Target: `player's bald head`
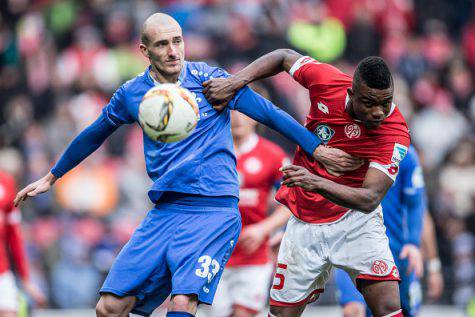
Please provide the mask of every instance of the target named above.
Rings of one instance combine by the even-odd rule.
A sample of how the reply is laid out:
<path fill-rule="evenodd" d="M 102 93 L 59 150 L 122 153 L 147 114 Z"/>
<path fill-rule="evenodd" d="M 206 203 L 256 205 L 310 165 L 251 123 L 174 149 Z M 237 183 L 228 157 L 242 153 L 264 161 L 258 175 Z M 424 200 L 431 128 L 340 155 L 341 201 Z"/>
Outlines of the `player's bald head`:
<path fill-rule="evenodd" d="M 177 21 L 174 18 L 167 14 L 161 13 L 155 13 L 147 18 L 142 27 L 141 34 L 141 42 L 145 45 L 149 45 L 151 39 L 157 36 L 158 34 L 163 33 L 163 34 L 177 32 L 181 34 L 182 32 L 181 27 Z"/>

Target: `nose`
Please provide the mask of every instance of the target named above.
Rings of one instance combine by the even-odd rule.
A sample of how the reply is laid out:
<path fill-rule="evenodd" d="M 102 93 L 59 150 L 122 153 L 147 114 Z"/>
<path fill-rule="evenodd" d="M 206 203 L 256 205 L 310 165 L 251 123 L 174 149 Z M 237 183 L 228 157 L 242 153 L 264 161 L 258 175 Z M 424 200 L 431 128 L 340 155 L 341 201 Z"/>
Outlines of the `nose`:
<path fill-rule="evenodd" d="M 383 110 L 379 108 L 377 108 L 372 114 L 373 119 L 376 120 L 383 120 L 385 116 L 385 114 Z"/>
<path fill-rule="evenodd" d="M 177 55 L 177 50 L 175 46 L 173 45 L 169 45 L 168 48 L 168 54 L 169 56 L 173 56 L 173 57 Z"/>

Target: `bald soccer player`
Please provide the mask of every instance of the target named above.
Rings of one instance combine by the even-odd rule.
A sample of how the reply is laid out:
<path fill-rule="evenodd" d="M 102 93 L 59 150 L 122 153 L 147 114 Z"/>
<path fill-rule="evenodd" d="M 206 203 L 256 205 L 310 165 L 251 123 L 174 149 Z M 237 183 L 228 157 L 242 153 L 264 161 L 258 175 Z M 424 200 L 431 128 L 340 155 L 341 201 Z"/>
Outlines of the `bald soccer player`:
<path fill-rule="evenodd" d="M 144 72 L 121 86 L 114 94 L 97 119 L 74 139 L 56 164 L 47 175 L 20 191 L 15 199 L 15 205 L 28 198 L 49 190 L 55 182 L 98 148 L 120 125 L 135 123 L 140 102 L 147 91 L 159 83 L 175 83 L 190 90 L 194 95 L 199 105 L 200 119 L 195 131 L 185 140 L 171 144 L 157 142 L 143 135 L 147 173 L 154 183 L 149 192 L 149 198 L 155 205 L 118 255 L 100 291 L 101 297 L 96 308 L 97 317 L 129 316 L 130 312 L 148 317 L 171 293 L 167 316 L 182 317 L 194 316 L 199 303 L 212 304 L 219 279 L 238 238 L 241 228 L 241 218 L 237 207 L 239 192 L 238 177 L 230 126 L 230 109 L 237 110 L 278 131 L 299 145 L 308 154 L 329 168 L 341 172 L 359 167 L 361 162 L 338 150 L 321 146 L 317 137 L 271 103 L 246 87 L 238 92 L 226 110 L 219 112 L 215 111 L 202 94 L 203 82 L 212 78 L 229 76 L 224 70 L 199 62 L 184 62 L 184 45 L 181 27 L 171 16 L 158 13 L 149 17 L 144 23 L 139 48 L 151 64 Z"/>

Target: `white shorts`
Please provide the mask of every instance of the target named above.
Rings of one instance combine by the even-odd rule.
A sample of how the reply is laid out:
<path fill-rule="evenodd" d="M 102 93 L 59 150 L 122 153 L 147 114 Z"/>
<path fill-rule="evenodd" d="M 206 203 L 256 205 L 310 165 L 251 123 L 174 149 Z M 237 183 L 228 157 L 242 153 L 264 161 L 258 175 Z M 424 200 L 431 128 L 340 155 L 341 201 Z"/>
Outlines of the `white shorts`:
<path fill-rule="evenodd" d="M 267 302 L 268 295 L 273 271 L 273 264 L 243 266 L 226 267 L 221 278 L 212 306 L 209 311 L 208 316 L 217 317 L 226 317 L 231 316 L 234 307 L 239 306 L 253 313 L 257 313 L 263 310 Z"/>
<path fill-rule="evenodd" d="M 18 310 L 19 302 L 19 296 L 14 277 L 10 270 L 0 274 L 0 311 L 10 311 L 15 312 Z"/>
<path fill-rule="evenodd" d="M 346 270 L 356 284 L 358 279 L 383 280 L 399 280 L 399 274 L 390 250 L 383 219 L 381 207 L 377 209 L 370 214 L 354 211 L 350 211 L 341 219 L 336 222 L 328 224 L 314 224 L 303 222 L 295 217 L 290 218 L 280 247 L 276 272 L 270 296 L 270 304 L 276 306 L 297 306 L 316 300 L 319 293 L 323 292 L 324 286 L 329 277 L 332 266 Z"/>

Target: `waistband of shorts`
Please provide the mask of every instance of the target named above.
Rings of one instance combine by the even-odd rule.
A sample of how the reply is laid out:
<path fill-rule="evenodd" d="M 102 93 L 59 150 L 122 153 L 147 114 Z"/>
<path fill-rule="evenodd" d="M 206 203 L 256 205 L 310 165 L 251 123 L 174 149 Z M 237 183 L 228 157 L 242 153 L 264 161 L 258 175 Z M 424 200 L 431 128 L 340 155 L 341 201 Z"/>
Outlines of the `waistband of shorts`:
<path fill-rule="evenodd" d="M 174 192 L 164 192 L 155 206 L 158 209 L 164 208 L 178 210 L 188 210 L 197 211 L 201 210 L 203 211 L 236 210 L 238 207 L 238 198 L 233 196 L 206 196 L 194 194 L 190 194 Z"/>

